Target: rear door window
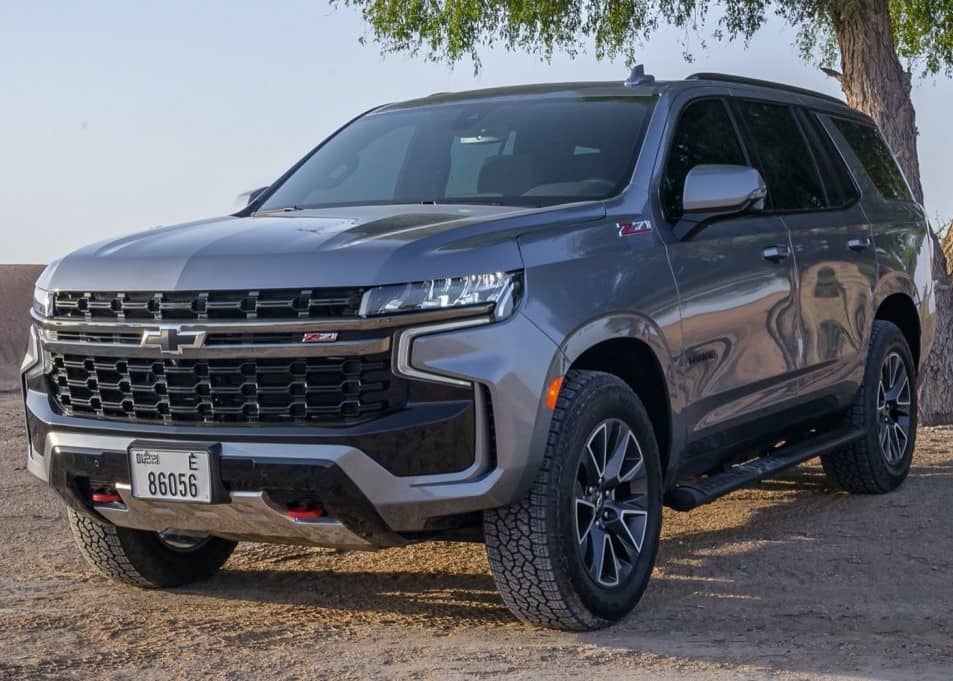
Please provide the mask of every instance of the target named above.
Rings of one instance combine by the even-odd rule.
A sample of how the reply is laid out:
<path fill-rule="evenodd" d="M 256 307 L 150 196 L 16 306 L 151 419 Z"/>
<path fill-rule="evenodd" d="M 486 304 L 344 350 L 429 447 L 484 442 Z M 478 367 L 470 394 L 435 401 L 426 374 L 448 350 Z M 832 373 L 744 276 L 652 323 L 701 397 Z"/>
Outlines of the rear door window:
<path fill-rule="evenodd" d="M 748 165 L 725 104 L 719 99 L 704 99 L 689 104 L 681 114 L 674 135 L 661 186 L 661 198 L 666 218 L 673 220 L 681 216 L 684 187 L 687 175 L 696 165 L 711 164 Z"/>
<path fill-rule="evenodd" d="M 827 200 L 815 160 L 808 146 L 792 109 L 785 105 L 752 101 L 739 101 L 738 105 L 755 159 L 755 164 L 763 176 L 768 189 L 768 201 L 772 209 L 782 211 L 797 211 L 822 209 L 827 207 Z"/>
<path fill-rule="evenodd" d="M 869 125 L 834 117 L 829 118 L 844 137 L 858 159 L 864 167 L 871 180 L 885 199 L 892 200 L 911 201 L 912 197 L 908 186 L 888 146 L 877 129 Z"/>
<path fill-rule="evenodd" d="M 805 111 L 802 120 L 806 123 L 807 132 L 812 144 L 827 194 L 829 203 L 832 208 L 841 208 L 849 205 L 859 198 L 859 193 L 851 175 L 840 153 L 835 146 L 829 134 L 821 123 L 816 114 Z"/>

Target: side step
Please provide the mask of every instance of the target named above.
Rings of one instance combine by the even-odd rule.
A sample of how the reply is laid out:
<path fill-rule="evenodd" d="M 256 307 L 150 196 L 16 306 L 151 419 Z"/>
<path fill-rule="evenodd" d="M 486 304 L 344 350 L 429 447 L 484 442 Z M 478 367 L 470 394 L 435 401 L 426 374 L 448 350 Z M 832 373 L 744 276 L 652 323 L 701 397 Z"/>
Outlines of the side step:
<path fill-rule="evenodd" d="M 780 471 L 797 465 L 864 436 L 866 432 L 861 428 L 851 428 L 818 435 L 808 440 L 778 450 L 761 458 L 735 466 L 728 471 L 707 477 L 685 485 L 676 487 L 666 494 L 665 505 L 679 511 L 689 511 Z"/>

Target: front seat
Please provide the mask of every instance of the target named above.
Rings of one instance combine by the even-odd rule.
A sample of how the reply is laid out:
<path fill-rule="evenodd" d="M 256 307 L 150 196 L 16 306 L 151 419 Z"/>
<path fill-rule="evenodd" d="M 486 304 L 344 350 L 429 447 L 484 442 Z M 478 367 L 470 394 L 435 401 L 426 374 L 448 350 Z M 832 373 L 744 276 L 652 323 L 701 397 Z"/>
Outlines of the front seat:
<path fill-rule="evenodd" d="M 540 175 L 532 158 L 528 156 L 505 155 L 491 157 L 485 160 L 481 169 L 478 180 L 478 192 L 482 194 L 493 194 L 505 196 L 520 196 L 539 183 Z"/>

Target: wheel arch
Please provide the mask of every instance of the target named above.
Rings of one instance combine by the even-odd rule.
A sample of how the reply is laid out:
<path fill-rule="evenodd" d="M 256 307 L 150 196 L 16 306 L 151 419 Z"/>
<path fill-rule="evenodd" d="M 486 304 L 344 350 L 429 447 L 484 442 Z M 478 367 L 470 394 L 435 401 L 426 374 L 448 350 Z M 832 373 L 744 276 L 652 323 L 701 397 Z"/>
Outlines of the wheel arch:
<path fill-rule="evenodd" d="M 675 390 L 675 365 L 664 336 L 652 320 L 638 315 L 626 314 L 612 316 L 589 322 L 573 334 L 562 347 L 569 370 L 601 371 L 617 376 L 627 383 L 639 397 L 646 409 L 652 422 L 658 444 L 663 474 L 667 481 L 676 457 L 672 455 L 679 451 L 681 436 L 675 425 L 679 402 Z"/>
<path fill-rule="evenodd" d="M 921 360 L 921 328 L 919 315 L 915 303 L 908 294 L 897 292 L 886 296 L 878 305 L 875 314 L 875 319 L 892 322 L 900 329 L 906 339 L 912 353 L 915 365 L 919 368 Z"/>

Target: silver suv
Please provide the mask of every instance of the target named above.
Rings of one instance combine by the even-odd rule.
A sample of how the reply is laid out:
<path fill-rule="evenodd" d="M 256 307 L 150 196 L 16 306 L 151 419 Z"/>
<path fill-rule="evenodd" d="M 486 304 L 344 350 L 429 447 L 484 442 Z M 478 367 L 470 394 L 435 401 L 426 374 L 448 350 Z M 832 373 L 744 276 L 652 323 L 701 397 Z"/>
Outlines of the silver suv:
<path fill-rule="evenodd" d="M 512 612 L 527 622 L 568 629 L 599 628 L 629 613 L 646 588 L 658 548 L 663 503 L 684 511 L 818 455 L 833 484 L 857 493 L 884 493 L 900 485 L 910 469 L 917 424 L 917 374 L 934 338 L 934 285 L 928 224 L 874 123 L 837 100 L 795 88 L 712 73 L 661 83 L 637 69 L 625 83 L 571 83 L 440 95 L 375 109 L 345 125 L 235 215 L 147 231 L 84 248 L 50 265 L 36 285 L 30 348 L 22 369 L 29 433 L 28 468 L 63 497 L 79 548 L 91 563 L 111 578 L 144 587 L 170 587 L 211 576 L 243 540 L 369 549 L 437 539 L 485 542 L 499 591 Z"/>

